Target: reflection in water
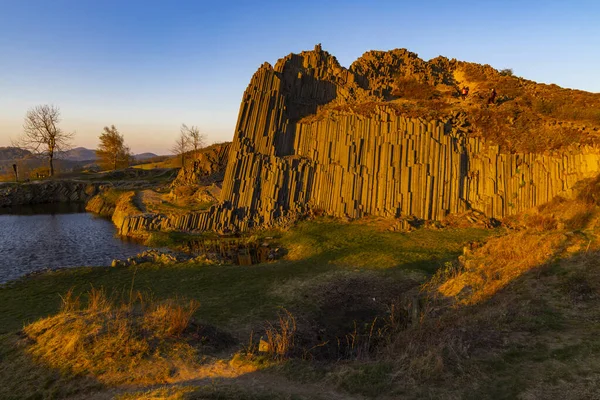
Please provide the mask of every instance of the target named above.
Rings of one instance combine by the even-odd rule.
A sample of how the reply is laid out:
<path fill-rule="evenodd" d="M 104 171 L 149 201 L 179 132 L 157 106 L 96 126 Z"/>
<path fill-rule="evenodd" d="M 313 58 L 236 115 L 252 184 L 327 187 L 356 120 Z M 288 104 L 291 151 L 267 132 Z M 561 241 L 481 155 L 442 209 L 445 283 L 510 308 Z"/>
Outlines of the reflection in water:
<path fill-rule="evenodd" d="M 28 273 L 48 268 L 109 265 L 114 258 L 126 258 L 143 251 L 145 247 L 139 244 L 120 240 L 115 235 L 115 229 L 111 222 L 88 213 L 82 213 L 80 208 L 46 205 L 40 208 L 35 207 L 0 209 L 0 242 L 0 283 L 17 278 Z M 38 214 L 41 210 L 45 214 Z"/>
<path fill-rule="evenodd" d="M 84 213 L 85 211 L 85 203 L 54 203 L 52 204 L 44 204 L 24 205 L 0 208 L 0 215 L 27 215 L 48 214 L 52 215 L 57 214 Z"/>

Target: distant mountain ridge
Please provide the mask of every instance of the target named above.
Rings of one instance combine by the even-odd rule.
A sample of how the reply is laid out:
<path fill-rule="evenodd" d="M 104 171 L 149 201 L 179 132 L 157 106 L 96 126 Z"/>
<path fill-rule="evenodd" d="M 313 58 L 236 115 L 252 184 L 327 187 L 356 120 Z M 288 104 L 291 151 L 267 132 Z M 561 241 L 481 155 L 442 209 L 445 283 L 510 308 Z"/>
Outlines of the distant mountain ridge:
<path fill-rule="evenodd" d="M 19 160 L 30 156 L 33 154 L 27 150 L 14 147 L 0 147 L 0 161 L 6 161 Z"/>
<path fill-rule="evenodd" d="M 96 154 L 96 150 L 89 149 L 82 147 L 77 147 L 66 151 L 58 155 L 57 159 L 80 162 L 85 161 L 96 161 L 98 158 Z M 31 157 L 34 155 L 30 151 L 16 147 L 0 147 L 0 161 L 16 161 Z M 143 161 L 159 157 L 157 154 L 148 152 L 132 155 L 136 161 Z"/>
<path fill-rule="evenodd" d="M 153 153 L 148 152 L 139 154 L 133 156 L 135 159 L 139 161 L 151 159 L 159 156 Z"/>
<path fill-rule="evenodd" d="M 60 158 L 71 161 L 95 161 L 97 158 L 95 150 L 91 150 L 83 147 L 79 147 L 66 151 L 61 154 Z"/>

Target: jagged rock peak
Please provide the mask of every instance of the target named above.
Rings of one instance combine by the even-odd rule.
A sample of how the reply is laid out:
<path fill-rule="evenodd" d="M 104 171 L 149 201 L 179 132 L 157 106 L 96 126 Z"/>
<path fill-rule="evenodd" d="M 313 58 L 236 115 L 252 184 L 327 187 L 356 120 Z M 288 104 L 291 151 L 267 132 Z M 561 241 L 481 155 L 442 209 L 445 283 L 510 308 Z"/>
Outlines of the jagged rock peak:
<path fill-rule="evenodd" d="M 278 72 L 284 72 L 284 70 L 291 69 L 295 72 L 307 73 L 318 79 L 326 79 L 332 76 L 338 75 L 347 70 L 341 66 L 336 57 L 325 51 L 318 43 L 314 50 L 304 51 L 297 54 L 291 53 L 277 61 L 274 69 Z"/>

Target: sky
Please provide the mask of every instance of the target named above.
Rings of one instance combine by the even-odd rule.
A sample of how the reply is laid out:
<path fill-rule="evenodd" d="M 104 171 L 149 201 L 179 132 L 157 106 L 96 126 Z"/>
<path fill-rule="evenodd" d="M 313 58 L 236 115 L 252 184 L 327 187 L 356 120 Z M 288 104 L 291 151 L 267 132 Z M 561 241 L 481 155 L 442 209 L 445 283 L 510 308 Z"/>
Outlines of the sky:
<path fill-rule="evenodd" d="M 61 109 L 62 129 L 75 133 L 74 145 L 95 149 L 103 126 L 115 125 L 135 153 L 169 154 L 182 123 L 198 126 L 210 143 L 232 140 L 241 98 L 253 74 L 265 60 L 272 64 L 289 53 L 313 49 L 318 42 L 346 68 L 366 51 L 406 48 L 427 60 L 440 55 L 461 60 L 489 64 L 498 69 L 512 68 L 515 74 L 531 80 L 600 93 L 600 1 L 516 1 L 510 0 L 446 1 L 356 1 L 350 0 L 254 1 L 50 0 L 0 0 L 0 146 L 9 146 L 22 132 L 23 119 L 28 109 L 41 104 L 53 104 Z"/>

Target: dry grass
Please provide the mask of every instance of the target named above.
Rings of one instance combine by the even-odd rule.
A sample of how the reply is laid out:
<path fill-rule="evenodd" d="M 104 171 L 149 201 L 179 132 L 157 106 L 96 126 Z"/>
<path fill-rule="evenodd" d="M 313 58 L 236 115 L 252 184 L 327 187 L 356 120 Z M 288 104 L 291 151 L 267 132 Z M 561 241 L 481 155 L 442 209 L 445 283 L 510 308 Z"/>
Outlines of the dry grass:
<path fill-rule="evenodd" d="M 295 346 L 295 338 L 297 327 L 296 320 L 292 313 L 285 309 L 284 309 L 279 313 L 276 325 L 268 322 L 265 330 L 266 340 L 268 347 L 267 351 L 271 358 L 275 360 L 283 360 L 290 356 Z"/>
<path fill-rule="evenodd" d="M 401 76 L 396 78 L 394 85 L 394 90 L 392 91 L 392 95 L 406 99 L 419 100 L 431 100 L 440 97 L 441 93 L 432 85 L 424 82 L 420 82 L 413 77 L 405 77 Z"/>
<path fill-rule="evenodd" d="M 173 381 L 180 374 L 193 369 L 196 365 L 198 349 L 194 346 L 193 335 L 186 332 L 190 328 L 192 315 L 199 308 L 196 301 L 180 302 L 171 300 L 158 302 L 139 294 L 125 301 L 110 297 L 102 290 L 93 289 L 88 292 L 86 305 L 82 307 L 80 299 L 69 292 L 64 296 L 61 310 L 57 315 L 42 319 L 25 327 L 24 332 L 30 341 L 28 350 L 35 358 L 48 366 L 77 375 L 92 375 L 101 382 L 109 384 L 128 383 L 153 384 Z"/>
<path fill-rule="evenodd" d="M 577 199 L 591 205 L 600 205 L 600 174 L 597 177 L 581 183 L 581 187 L 578 192 Z"/>
<path fill-rule="evenodd" d="M 490 239 L 485 245 L 466 258 L 464 262 L 464 267 L 453 276 L 445 279 L 437 289 L 443 296 L 455 298 L 460 304 L 475 304 L 488 299 L 511 282 L 532 269 L 540 266 L 552 259 L 566 239 L 563 233 L 555 231 L 546 232 L 530 231 L 524 231 L 514 234 Z M 436 279 L 432 279 L 432 284 L 437 283 Z"/>

